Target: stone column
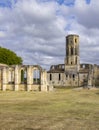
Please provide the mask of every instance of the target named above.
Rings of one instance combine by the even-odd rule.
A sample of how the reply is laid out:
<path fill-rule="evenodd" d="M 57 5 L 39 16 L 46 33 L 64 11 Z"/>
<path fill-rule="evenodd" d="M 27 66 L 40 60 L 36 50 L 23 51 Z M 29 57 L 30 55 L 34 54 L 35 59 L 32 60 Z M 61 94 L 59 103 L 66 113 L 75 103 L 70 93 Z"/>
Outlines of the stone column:
<path fill-rule="evenodd" d="M 88 79 L 88 88 L 91 88 L 92 86 L 92 74 L 91 70 L 89 70 Z"/>
<path fill-rule="evenodd" d="M 47 72 L 44 70 L 42 70 L 41 73 L 41 91 L 47 91 Z"/>
<path fill-rule="evenodd" d="M 4 66 L 3 70 L 2 74 L 3 72 L 2 77 L 3 75 L 2 82 L 2 90 L 5 91 L 6 91 L 7 83 L 7 68 L 5 67 Z"/>
<path fill-rule="evenodd" d="M 32 75 L 32 70 L 31 66 L 28 66 L 27 69 L 27 91 L 30 91 L 31 90 L 32 80 L 33 76 Z"/>
<path fill-rule="evenodd" d="M 15 85 L 15 91 L 18 91 L 19 89 L 19 68 L 17 64 L 15 67 L 15 73 L 14 77 L 15 75 L 15 81 L 14 79 Z"/>
<path fill-rule="evenodd" d="M 88 88 L 91 88 L 92 86 L 92 81 L 91 76 L 88 80 Z"/>

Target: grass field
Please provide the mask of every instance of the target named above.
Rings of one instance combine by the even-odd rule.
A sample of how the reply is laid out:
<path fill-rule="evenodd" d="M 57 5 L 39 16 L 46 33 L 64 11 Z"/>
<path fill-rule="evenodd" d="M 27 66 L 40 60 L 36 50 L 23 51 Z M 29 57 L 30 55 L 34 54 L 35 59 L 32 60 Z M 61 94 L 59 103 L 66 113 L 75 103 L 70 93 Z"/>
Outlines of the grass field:
<path fill-rule="evenodd" d="M 69 89 L 57 89 L 52 92 L 20 92 L 13 92 L 9 91 L 5 92 L 0 91 L 0 130 L 99 130 L 99 90 L 78 90 L 80 91 Z"/>

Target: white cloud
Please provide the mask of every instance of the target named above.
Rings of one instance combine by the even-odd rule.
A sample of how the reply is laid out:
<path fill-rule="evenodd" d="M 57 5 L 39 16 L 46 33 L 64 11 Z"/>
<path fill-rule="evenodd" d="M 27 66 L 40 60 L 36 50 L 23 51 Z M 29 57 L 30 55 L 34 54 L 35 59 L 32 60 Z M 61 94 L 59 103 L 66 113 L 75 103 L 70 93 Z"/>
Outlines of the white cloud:
<path fill-rule="evenodd" d="M 55 2 L 39 3 L 35 0 L 21 0 L 17 2 L 12 9 L 7 8 L 1 9 L 0 8 L 0 13 L 1 17 L 2 17 L 0 21 L 1 25 L 0 27 L 6 29 L 6 38 L 3 39 L 0 44 L 6 47 L 15 51 L 18 55 L 22 56 L 23 60 L 24 60 L 24 64 L 40 64 L 44 66 L 53 64 L 58 62 L 62 62 L 61 57 L 59 60 L 58 56 L 60 57 L 64 56 L 64 53 L 61 52 L 60 49 L 64 49 L 64 45 L 61 48 L 61 44 L 62 42 L 64 43 L 64 39 L 65 31 L 64 32 L 65 25 L 65 21 L 63 17 L 61 16 L 57 16 L 56 13 L 58 6 Z M 60 52 L 58 53 L 57 51 L 59 50 Z M 56 62 L 55 59 L 57 60 Z"/>
<path fill-rule="evenodd" d="M 99 9 L 99 3 L 95 0 L 91 0 L 90 4 L 86 4 L 86 1 L 82 0 L 81 1 L 77 0 L 75 0 L 75 6 L 74 6 L 71 8 L 67 7 L 63 5 L 62 4 L 63 8 L 61 6 L 61 11 L 63 15 L 66 19 L 68 23 L 69 27 L 69 29 L 68 33 L 72 33 L 77 34 L 80 36 L 80 52 L 81 62 L 89 62 L 94 64 L 95 63 L 99 64 L 99 60 L 95 60 L 99 58 L 98 49 L 95 48 L 98 48 L 99 44 L 98 41 L 99 43 L 99 19 L 98 15 Z M 67 19 L 68 18 L 70 19 Z"/>
<path fill-rule="evenodd" d="M 24 64 L 39 64 L 42 66 L 47 67 L 53 64 L 57 64 L 64 63 L 65 53 L 65 36 L 69 33 L 75 33 L 79 35 L 80 35 L 80 41 L 81 61 L 86 62 L 91 62 L 98 63 L 98 60 L 96 60 L 99 54 L 98 53 L 98 47 L 99 37 L 98 39 L 99 33 L 99 20 L 98 16 L 99 8 L 99 2 L 98 4 L 96 0 L 91 0 L 90 4 L 85 4 L 87 3 L 83 0 L 75 0 L 75 4 L 71 7 L 63 5 L 65 4 L 59 5 L 59 4 L 55 2 L 55 0 L 43 2 L 39 2 L 39 0 L 18 0 L 16 4 L 15 5 L 14 3 L 12 8 L 0 8 L 0 41 L 0 45 L 4 45 L 3 46 L 15 51 L 17 54 L 23 58 Z M 90 52 L 92 51 L 93 53 Z"/>

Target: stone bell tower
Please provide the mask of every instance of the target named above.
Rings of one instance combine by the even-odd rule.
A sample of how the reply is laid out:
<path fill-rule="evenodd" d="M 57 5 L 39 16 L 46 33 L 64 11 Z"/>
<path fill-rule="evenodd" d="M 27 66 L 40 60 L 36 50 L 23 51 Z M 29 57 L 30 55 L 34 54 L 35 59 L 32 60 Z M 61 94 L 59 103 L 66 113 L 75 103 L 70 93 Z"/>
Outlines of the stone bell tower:
<path fill-rule="evenodd" d="M 79 63 L 80 65 L 79 56 L 79 37 L 80 36 L 76 35 L 71 34 L 71 35 L 66 36 L 66 51 L 65 66 L 65 71 L 69 70 L 68 71 L 70 70 L 71 71 L 73 72 L 74 71 L 79 71 Z"/>

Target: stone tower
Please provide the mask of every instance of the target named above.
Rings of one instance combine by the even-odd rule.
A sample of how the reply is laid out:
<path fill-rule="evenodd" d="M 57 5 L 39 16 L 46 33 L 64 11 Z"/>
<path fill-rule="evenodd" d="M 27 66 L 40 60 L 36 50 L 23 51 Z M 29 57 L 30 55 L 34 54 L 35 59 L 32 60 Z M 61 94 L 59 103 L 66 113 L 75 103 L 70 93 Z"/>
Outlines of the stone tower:
<path fill-rule="evenodd" d="M 80 36 L 76 35 L 71 34 L 71 35 L 66 36 L 66 51 L 65 66 L 65 71 L 68 71 L 66 70 L 74 72 L 73 71 L 75 72 L 76 70 L 76 72 L 79 71 L 79 67 L 80 63 L 79 58 L 79 37 Z"/>

